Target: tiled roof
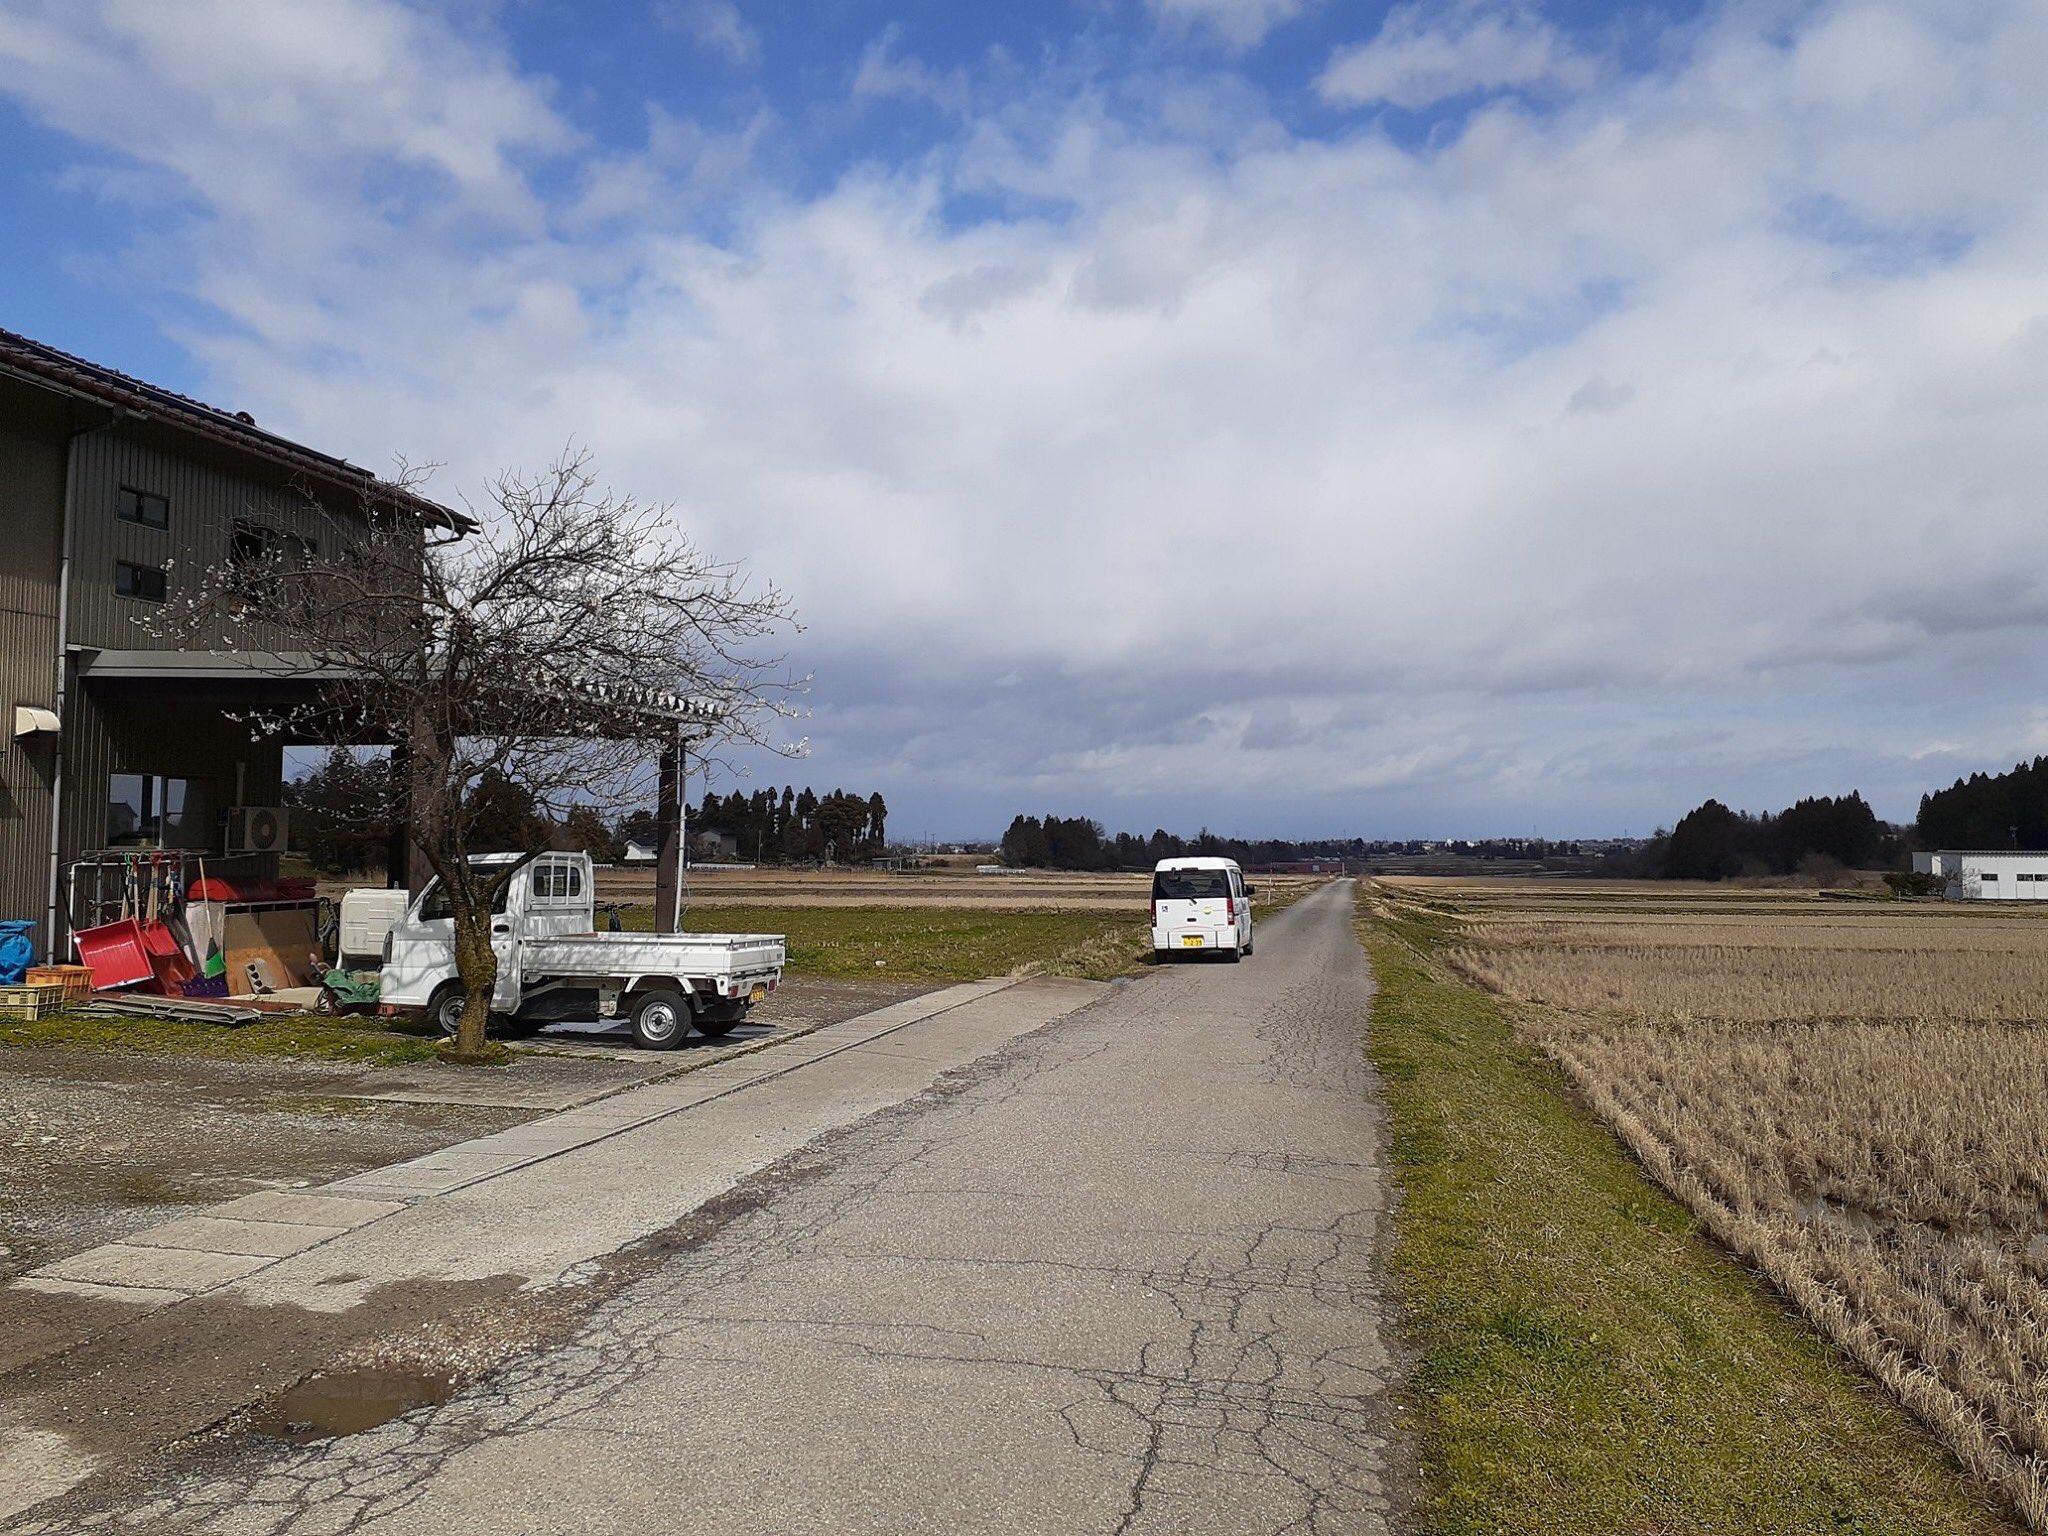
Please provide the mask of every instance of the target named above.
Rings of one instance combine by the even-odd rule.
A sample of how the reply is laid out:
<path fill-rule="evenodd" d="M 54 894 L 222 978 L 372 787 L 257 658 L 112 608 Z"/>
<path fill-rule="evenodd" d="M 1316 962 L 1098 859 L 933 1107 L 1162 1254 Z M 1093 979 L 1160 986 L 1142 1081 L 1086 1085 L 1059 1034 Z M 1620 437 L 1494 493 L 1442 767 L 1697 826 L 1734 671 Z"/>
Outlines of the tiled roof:
<path fill-rule="evenodd" d="M 475 525 L 466 515 L 381 481 L 367 470 L 260 428 L 247 413 L 232 413 L 80 358 L 5 329 L 0 329 L 0 374 L 12 374 L 55 389 L 87 397 L 256 456 L 289 470 L 357 489 L 367 488 L 431 521 L 465 530 Z"/>

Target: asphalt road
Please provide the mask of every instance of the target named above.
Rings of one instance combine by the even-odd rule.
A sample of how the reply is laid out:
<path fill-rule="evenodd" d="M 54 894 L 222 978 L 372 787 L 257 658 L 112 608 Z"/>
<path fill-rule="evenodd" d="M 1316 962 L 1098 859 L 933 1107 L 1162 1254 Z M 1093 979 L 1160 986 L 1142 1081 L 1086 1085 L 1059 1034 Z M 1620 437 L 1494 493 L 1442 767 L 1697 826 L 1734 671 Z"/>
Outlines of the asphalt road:
<path fill-rule="evenodd" d="M 250 1439 L 196 1474 L 91 1520 L 98 1528 L 298 1536 L 308 1533 L 760 1533 L 771 1536 L 992 1532 L 1331 1536 L 1388 1530 L 1391 1412 L 1376 1243 L 1386 1194 L 1372 1085 L 1362 1052 L 1371 975 L 1351 932 L 1349 883 L 1325 888 L 1260 928 L 1256 956 L 1242 965 L 1183 965 L 1152 973 L 946 1077 L 934 1089 L 817 1140 L 749 1179 L 675 1252 L 588 1317 L 566 1343 L 532 1354 L 448 1403 L 351 1436 L 298 1447 Z"/>

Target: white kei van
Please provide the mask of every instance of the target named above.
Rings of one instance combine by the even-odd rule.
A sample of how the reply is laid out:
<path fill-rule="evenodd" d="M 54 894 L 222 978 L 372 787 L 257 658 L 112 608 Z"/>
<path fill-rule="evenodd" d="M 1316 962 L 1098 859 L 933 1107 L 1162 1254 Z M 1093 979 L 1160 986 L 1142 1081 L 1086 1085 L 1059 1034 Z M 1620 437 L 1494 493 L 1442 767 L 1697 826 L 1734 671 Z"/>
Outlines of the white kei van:
<path fill-rule="evenodd" d="M 1253 953 L 1253 929 L 1250 900 L 1254 888 L 1244 883 L 1238 864 L 1215 856 L 1161 860 L 1154 869 L 1151 909 L 1152 942 L 1157 957 L 1163 960 L 1175 955 L 1222 952 L 1232 963 Z"/>

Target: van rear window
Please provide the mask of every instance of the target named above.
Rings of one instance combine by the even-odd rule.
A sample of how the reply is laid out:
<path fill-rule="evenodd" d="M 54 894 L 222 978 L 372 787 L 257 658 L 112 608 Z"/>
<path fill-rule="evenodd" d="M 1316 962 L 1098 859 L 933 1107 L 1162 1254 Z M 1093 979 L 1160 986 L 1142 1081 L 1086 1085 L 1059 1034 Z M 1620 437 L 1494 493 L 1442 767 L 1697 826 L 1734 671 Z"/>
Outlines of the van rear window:
<path fill-rule="evenodd" d="M 1153 900 L 1177 900 L 1222 899 L 1231 896 L 1228 872 L 1220 869 L 1175 869 L 1155 872 Z"/>

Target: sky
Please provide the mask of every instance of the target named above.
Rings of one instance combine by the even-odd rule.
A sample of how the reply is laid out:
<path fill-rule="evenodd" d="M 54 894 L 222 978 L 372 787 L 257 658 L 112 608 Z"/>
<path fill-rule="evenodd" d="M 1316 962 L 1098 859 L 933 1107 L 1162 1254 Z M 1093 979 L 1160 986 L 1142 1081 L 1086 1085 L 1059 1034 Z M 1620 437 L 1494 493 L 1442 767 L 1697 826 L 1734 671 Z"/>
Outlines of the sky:
<path fill-rule="evenodd" d="M 883 792 L 895 836 L 994 836 L 1019 812 L 1092 815 L 1114 829 L 1375 837 L 1644 834 L 1710 795 L 1757 810 L 1859 788 L 1884 817 L 1910 819 L 1923 791 L 2048 750 L 2041 658 L 2048 635 L 2048 91 L 2048 9 L 2036 1 L 1344 4 L 1336 0 L 809 0 L 0 0 L 0 324 L 208 400 L 375 469 L 432 461 L 443 500 L 580 443 L 616 489 L 666 504 L 695 540 L 784 589 L 801 615 L 788 666 L 809 677 L 808 761 L 752 763 L 753 781 Z"/>

